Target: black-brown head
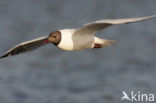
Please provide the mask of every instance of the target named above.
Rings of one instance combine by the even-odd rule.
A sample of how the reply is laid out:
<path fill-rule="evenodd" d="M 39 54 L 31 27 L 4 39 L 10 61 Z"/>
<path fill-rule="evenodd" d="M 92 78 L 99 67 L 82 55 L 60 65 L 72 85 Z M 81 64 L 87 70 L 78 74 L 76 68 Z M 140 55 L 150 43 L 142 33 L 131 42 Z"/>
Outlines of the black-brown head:
<path fill-rule="evenodd" d="M 61 32 L 59 31 L 53 31 L 55 32 L 51 32 L 49 35 L 49 39 L 48 37 L 49 42 L 53 43 L 54 45 L 58 45 L 60 43 L 61 39 Z"/>

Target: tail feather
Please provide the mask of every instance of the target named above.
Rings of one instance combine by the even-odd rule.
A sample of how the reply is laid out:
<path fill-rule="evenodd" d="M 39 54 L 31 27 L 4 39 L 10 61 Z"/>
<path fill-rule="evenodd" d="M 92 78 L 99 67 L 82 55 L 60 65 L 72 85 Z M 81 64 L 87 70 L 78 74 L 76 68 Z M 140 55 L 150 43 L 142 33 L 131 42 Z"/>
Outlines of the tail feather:
<path fill-rule="evenodd" d="M 102 45 L 103 47 L 110 46 L 113 44 L 116 44 L 118 42 L 114 40 L 103 40 L 104 42 Z"/>
<path fill-rule="evenodd" d="M 94 44 L 99 44 L 103 47 L 111 46 L 112 44 L 116 44 L 118 42 L 114 40 L 113 40 L 99 39 L 101 38 L 94 37 Z"/>

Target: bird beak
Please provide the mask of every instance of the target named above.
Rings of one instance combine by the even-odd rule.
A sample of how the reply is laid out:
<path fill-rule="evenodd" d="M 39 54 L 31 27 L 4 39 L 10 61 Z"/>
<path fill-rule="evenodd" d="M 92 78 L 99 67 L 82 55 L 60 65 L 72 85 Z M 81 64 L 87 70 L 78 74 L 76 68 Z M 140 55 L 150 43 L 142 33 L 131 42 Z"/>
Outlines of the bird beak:
<path fill-rule="evenodd" d="M 48 40 L 49 42 L 53 42 L 54 40 L 54 39 L 49 37 Z"/>
<path fill-rule="evenodd" d="M 43 43 L 46 44 L 50 42 L 49 39 L 46 39 L 46 41 L 45 39 Z"/>

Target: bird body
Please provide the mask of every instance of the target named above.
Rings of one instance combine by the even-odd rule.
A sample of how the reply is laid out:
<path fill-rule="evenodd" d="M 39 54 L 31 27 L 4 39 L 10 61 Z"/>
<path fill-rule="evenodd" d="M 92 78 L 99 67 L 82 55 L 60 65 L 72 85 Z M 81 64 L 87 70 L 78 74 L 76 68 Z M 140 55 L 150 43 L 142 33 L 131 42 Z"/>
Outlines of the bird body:
<path fill-rule="evenodd" d="M 93 41 L 94 40 L 93 35 L 83 34 L 75 34 L 75 29 L 63 29 L 65 30 L 61 30 L 62 38 L 62 39 L 59 45 L 57 46 L 60 48 L 64 50 L 80 50 L 88 48 L 92 46 L 92 44 L 91 44 Z"/>
<path fill-rule="evenodd" d="M 125 24 L 137 22 L 147 20 L 156 17 L 156 15 L 152 15 L 154 16 L 150 16 L 135 18 L 117 19 L 109 19 L 99 20 L 94 22 L 88 23 L 79 28 L 71 29 L 56 30 L 56 31 L 50 33 L 49 36 L 42 37 L 29 41 L 21 43 L 17 45 L 9 50 L 3 55 L 0 58 L 2 58 L 6 57 L 10 55 L 16 55 L 25 52 L 33 50 L 47 44 L 51 43 L 63 50 L 71 51 L 80 50 L 91 48 L 100 48 L 112 45 L 113 44 L 117 42 L 115 40 L 111 40 L 103 39 L 96 37 L 95 34 L 96 32 L 106 28 L 113 25 L 120 24 Z"/>
<path fill-rule="evenodd" d="M 80 33 L 75 34 L 74 31 L 75 33 L 75 29 L 62 29 L 64 30 L 60 30 L 62 38 L 61 41 L 57 47 L 64 50 L 70 51 L 77 50 L 81 50 L 90 48 L 94 48 L 96 46 L 93 44 L 99 44 L 103 47 L 106 43 L 108 46 L 108 41 L 111 44 L 113 44 L 117 42 L 113 40 L 107 40 L 101 39 L 95 36 L 94 37 L 94 33 L 90 34 L 80 34 L 82 33 L 78 34 Z"/>
<path fill-rule="evenodd" d="M 68 50 L 73 50 L 73 43 L 72 38 L 74 31 L 74 29 L 62 29 L 64 30 L 59 30 L 61 33 L 61 41 L 58 45 L 57 47 L 61 48 L 59 49 Z"/>

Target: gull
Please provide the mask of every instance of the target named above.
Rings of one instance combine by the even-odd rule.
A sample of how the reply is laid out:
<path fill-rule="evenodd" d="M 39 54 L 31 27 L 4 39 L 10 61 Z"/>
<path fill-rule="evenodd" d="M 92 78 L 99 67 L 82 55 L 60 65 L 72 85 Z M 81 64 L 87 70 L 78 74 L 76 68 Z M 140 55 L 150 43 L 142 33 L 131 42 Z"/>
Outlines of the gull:
<path fill-rule="evenodd" d="M 15 46 L 2 55 L 0 58 L 4 58 L 9 56 L 9 55 L 13 56 L 18 54 L 33 50 L 50 43 L 54 44 L 57 47 L 63 50 L 72 51 L 87 49 L 91 48 L 101 48 L 105 47 L 110 46 L 113 44 L 118 43 L 114 40 L 111 40 L 103 39 L 96 37 L 95 34 L 96 32 L 111 26 L 119 24 L 125 24 L 137 22 L 147 20 L 156 17 L 156 15 L 151 15 L 153 16 L 149 16 L 134 18 L 130 18 L 112 19 L 108 19 L 100 20 L 89 23 L 86 24 L 79 28 L 71 29 L 67 29 L 57 30 L 50 33 L 49 36 L 47 36 L 41 37 L 36 39 L 21 43 Z"/>

